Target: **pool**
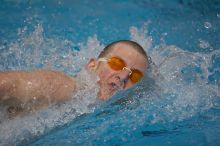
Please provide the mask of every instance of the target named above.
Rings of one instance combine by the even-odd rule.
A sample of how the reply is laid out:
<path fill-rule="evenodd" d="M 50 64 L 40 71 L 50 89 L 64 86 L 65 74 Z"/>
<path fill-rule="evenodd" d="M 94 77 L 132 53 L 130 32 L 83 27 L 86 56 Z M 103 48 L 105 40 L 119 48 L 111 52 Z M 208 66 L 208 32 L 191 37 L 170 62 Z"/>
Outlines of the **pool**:
<path fill-rule="evenodd" d="M 54 106 L 20 118 L 6 119 L 4 108 L 0 107 L 0 145 L 28 145 L 32 146 L 43 145 L 133 145 L 165 146 L 206 145 L 216 146 L 220 145 L 220 88 L 220 2 L 216 0 L 171 0 L 165 2 L 161 0 L 106 0 L 102 1 L 76 0 L 50 0 L 46 1 L 40 0 L 1 0 L 0 11 L 0 70 L 29 70 L 43 68 L 61 70 L 73 76 L 79 73 L 88 59 L 96 56 L 105 45 L 113 41 L 123 39 L 129 39 L 137 41 L 145 48 L 152 60 L 151 69 L 146 72 L 146 76 L 139 84 L 125 92 L 120 92 L 104 103 L 95 101 L 94 86 L 83 92 L 77 93 L 77 100 L 61 105 Z"/>

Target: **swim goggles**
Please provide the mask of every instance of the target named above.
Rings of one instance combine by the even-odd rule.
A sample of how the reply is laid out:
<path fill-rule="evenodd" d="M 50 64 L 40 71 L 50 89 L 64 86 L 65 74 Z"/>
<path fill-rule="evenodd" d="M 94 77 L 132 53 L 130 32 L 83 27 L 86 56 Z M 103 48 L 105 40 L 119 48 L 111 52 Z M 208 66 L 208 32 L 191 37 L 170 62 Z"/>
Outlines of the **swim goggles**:
<path fill-rule="evenodd" d="M 131 69 L 126 67 L 126 65 L 125 61 L 118 57 L 113 57 L 109 58 L 99 58 L 98 61 L 103 62 L 107 62 L 111 69 L 115 70 L 116 71 L 125 70 L 129 71 L 129 78 L 133 83 L 137 83 L 143 76 L 143 73 L 140 71 L 136 69 Z"/>

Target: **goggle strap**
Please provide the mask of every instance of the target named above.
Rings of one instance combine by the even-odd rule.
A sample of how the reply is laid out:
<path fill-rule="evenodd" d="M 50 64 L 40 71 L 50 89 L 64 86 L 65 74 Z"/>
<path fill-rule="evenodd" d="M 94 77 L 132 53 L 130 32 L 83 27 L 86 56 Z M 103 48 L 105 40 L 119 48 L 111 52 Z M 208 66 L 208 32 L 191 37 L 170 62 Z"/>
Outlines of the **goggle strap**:
<path fill-rule="evenodd" d="M 106 58 L 99 58 L 98 61 L 105 62 L 109 60 Z"/>

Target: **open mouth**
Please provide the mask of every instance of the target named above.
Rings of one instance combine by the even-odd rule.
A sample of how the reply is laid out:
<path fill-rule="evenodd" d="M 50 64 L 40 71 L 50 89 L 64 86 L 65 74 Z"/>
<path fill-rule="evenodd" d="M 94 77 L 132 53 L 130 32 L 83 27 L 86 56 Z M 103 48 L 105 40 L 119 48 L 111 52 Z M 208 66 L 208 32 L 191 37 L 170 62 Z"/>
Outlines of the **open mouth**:
<path fill-rule="evenodd" d="M 116 83 L 112 82 L 110 82 L 109 84 L 108 82 L 108 87 L 107 87 L 109 92 L 112 93 L 116 92 L 123 89 L 121 88 L 123 87 L 118 86 Z"/>

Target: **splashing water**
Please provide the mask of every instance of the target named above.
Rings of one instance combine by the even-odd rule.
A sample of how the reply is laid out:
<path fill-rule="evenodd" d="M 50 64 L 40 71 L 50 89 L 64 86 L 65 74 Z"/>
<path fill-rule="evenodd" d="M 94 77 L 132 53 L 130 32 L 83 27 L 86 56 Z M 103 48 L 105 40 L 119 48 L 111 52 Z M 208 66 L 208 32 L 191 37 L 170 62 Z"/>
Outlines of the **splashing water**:
<path fill-rule="evenodd" d="M 43 28 L 40 23 L 31 34 L 25 34 L 26 28 L 18 30 L 19 39 L 18 41 L 11 43 L 7 46 L 4 46 L 0 56 L 6 60 L 2 63 L 1 70 L 31 70 L 37 68 L 41 68 L 61 70 L 63 69 L 72 76 L 78 74 L 76 79 L 77 85 L 77 92 L 73 96 L 71 100 L 61 104 L 52 106 L 46 110 L 44 109 L 23 117 L 17 117 L 13 119 L 7 119 L 7 107 L 1 107 L 0 121 L 0 145 L 14 145 L 20 143 L 20 142 L 25 143 L 28 138 L 39 136 L 56 127 L 66 124 L 78 116 L 93 111 L 99 102 L 97 99 L 98 88 L 97 84 L 93 84 L 96 82 L 96 78 L 87 72 L 83 67 L 88 59 L 95 56 L 101 47 L 95 36 L 88 39 L 87 44 L 79 44 L 75 45 L 71 41 L 65 40 L 48 39 L 43 36 Z M 71 48 L 75 48 L 77 47 L 82 48 L 82 52 Z M 88 48 L 92 53 L 87 54 Z"/>
<path fill-rule="evenodd" d="M 11 120 L 5 120 L 1 123 L 0 132 L 0 137 L 1 141 L 0 145 L 12 145 L 20 143 L 20 142 L 25 143 L 27 138 L 31 139 L 31 138 L 42 135 L 56 127 L 62 126 L 66 124 L 78 116 L 88 113 L 93 111 L 100 101 L 97 99 L 98 87 L 95 83 L 94 77 L 89 74 L 84 68 L 80 73 L 76 80 L 78 81 L 77 88 L 77 92 L 73 95 L 72 99 L 64 103 L 57 105 L 52 106 L 45 110 L 41 110 L 36 112 L 29 116 L 17 117 Z"/>
<path fill-rule="evenodd" d="M 116 136 L 111 131 L 117 128 L 117 133 L 122 136 L 118 138 L 121 141 L 131 141 L 136 138 L 132 134 L 140 127 L 146 127 L 146 125 L 151 125 L 165 123 L 171 123 L 177 121 L 182 121 L 204 112 L 216 105 L 213 99 L 220 96 L 219 89 L 219 81 L 210 82 L 209 77 L 219 70 L 219 68 L 209 69 L 216 64 L 212 59 L 220 56 L 219 50 L 212 51 L 208 54 L 194 53 L 186 51 L 173 45 L 166 45 L 164 42 L 160 45 L 152 47 L 152 37 L 148 35 L 148 21 L 142 28 L 130 27 L 130 35 L 131 39 L 138 42 L 145 48 L 152 60 L 151 68 L 146 71 L 147 76 L 135 87 L 115 96 L 108 102 L 98 108 L 90 122 L 87 133 L 83 134 L 83 129 L 78 127 L 85 127 L 87 120 L 77 123 L 71 127 L 71 144 L 85 144 L 85 138 L 88 145 L 96 141 L 100 141 L 104 143 L 111 143 L 111 139 Z M 0 145 L 6 145 L 26 144 L 38 137 L 47 133 L 57 127 L 65 125 L 72 121 L 77 117 L 83 114 L 95 111 L 98 102 L 96 98 L 98 86 L 95 83 L 95 78 L 82 69 L 89 58 L 97 56 L 104 46 L 98 40 L 96 35 L 89 37 L 87 43 L 75 43 L 69 40 L 61 40 L 57 38 L 46 38 L 43 34 L 43 26 L 40 23 L 31 34 L 26 33 L 27 28 L 18 30 L 19 39 L 15 42 L 1 46 L 0 52 L 0 56 L 4 61 L 0 63 L 0 70 L 18 70 L 23 69 L 28 70 L 38 68 L 54 69 L 64 71 L 68 74 L 73 75 L 79 74 L 77 78 L 79 91 L 73 95 L 73 99 L 63 104 L 53 106 L 48 109 L 39 111 L 31 115 L 23 117 L 17 117 L 11 120 L 6 120 L 0 123 Z M 207 47 L 205 41 L 200 43 L 200 47 Z M 0 118 L 4 119 L 5 114 L 1 114 Z M 59 143 L 58 139 L 53 141 Z"/>
<path fill-rule="evenodd" d="M 136 141 L 141 137 L 140 133 L 145 136 L 155 136 L 178 132 L 181 125 L 176 124 L 199 115 L 203 114 L 210 109 L 219 107 L 219 104 L 214 103 L 219 96 L 219 82 L 209 82 L 208 78 L 216 72 L 209 69 L 213 64 L 213 57 L 218 55 L 220 51 L 213 51 L 208 54 L 196 53 L 185 51 L 173 45 L 167 46 L 164 41 L 161 45 L 152 48 L 152 40 L 150 36 L 148 36 L 147 25 L 145 25 L 140 30 L 135 27 L 130 27 L 131 39 L 136 41 L 143 45 L 151 58 L 152 58 L 151 68 L 146 72 L 147 76 L 138 85 L 131 89 L 115 96 L 108 102 L 89 116 L 81 119 L 80 121 L 72 123 L 68 129 L 61 130 L 53 134 L 47 136 L 45 140 L 52 139 L 52 141 L 47 141 L 47 144 L 67 144 L 69 143 L 78 145 L 108 144 L 106 145 L 122 144 Z M 37 141 L 34 145 L 44 144 L 45 139 Z M 62 140 L 65 136 L 69 141 Z M 53 140 L 55 138 L 60 138 L 57 140 Z"/>
<path fill-rule="evenodd" d="M 160 96 L 151 101 L 156 102 L 154 109 L 157 109 L 156 113 L 151 111 L 148 104 L 149 100 L 146 105 L 144 103 L 146 111 L 143 113 L 156 116 L 151 122 L 155 123 L 155 121 L 159 122 L 163 121 L 170 122 L 178 120 L 182 120 L 193 116 L 198 113 L 211 108 L 213 105 L 213 97 L 220 97 L 219 87 L 219 83 L 213 84 L 209 83 L 209 76 L 213 74 L 213 71 L 209 71 L 209 67 L 212 66 L 212 57 L 220 53 L 219 50 L 213 51 L 208 54 L 196 53 L 185 51 L 173 45 L 168 46 L 164 44 L 156 46 L 152 49 L 149 43 L 152 39 L 148 36 L 144 36 L 148 32 L 142 30 L 142 27 L 140 32 L 136 31 L 139 29 L 133 27 L 131 30 L 136 30 L 135 36 L 132 32 L 131 34 L 131 38 L 136 41 L 145 46 L 146 50 L 151 58 L 153 63 L 151 73 L 154 73 L 156 69 L 158 74 L 153 76 L 156 87 L 154 93 Z M 141 96 L 149 97 L 148 92 L 143 92 L 146 94 Z"/>
<path fill-rule="evenodd" d="M 68 74 L 74 75 L 79 71 L 89 58 L 96 56 L 103 46 L 101 46 L 95 34 L 93 37 L 89 37 L 86 44 L 80 43 L 75 43 L 68 40 L 61 40 L 57 38 L 47 38 L 43 36 L 43 28 L 41 24 L 38 24 L 35 29 L 32 33 L 28 34 L 26 26 L 24 29 L 18 28 L 18 35 L 19 39 L 15 42 L 14 42 L 1 46 L 1 52 L 0 56 L 2 61 L 0 65 L 0 70 L 27 70 L 39 68 L 54 69 L 63 71 L 64 68 Z M 79 49 L 84 51 L 79 51 Z"/>
<path fill-rule="evenodd" d="M 152 40 L 145 29 L 148 25 L 144 25 L 140 30 L 135 27 L 130 27 L 131 39 L 136 41 L 144 46 L 149 55 L 152 59 L 151 68 L 146 72 L 147 76 L 142 81 L 142 82 L 132 89 L 127 91 L 122 94 L 117 95 L 104 107 L 93 114 L 92 118 L 90 117 L 75 123 L 67 130 L 71 133 L 69 137 L 71 139 L 71 143 L 90 145 L 94 143 L 108 144 L 109 145 L 131 142 L 141 138 L 138 130 L 140 127 L 143 135 L 149 136 L 157 133 L 161 133 L 161 129 L 167 131 L 178 128 L 177 122 L 183 121 L 204 113 L 212 108 L 217 108 L 220 106 L 216 102 L 216 98 L 220 97 L 218 81 L 213 83 L 209 82 L 209 76 L 213 75 L 216 72 L 209 70 L 210 66 L 213 66 L 213 56 L 219 55 L 219 51 L 213 51 L 208 54 L 196 53 L 185 51 L 173 45 L 167 45 L 164 43 L 151 49 Z M 66 131 L 62 131 L 48 136 L 48 139 L 55 137 L 62 137 Z M 48 142 L 52 144 L 57 143 L 66 143 L 60 139 L 58 141 Z M 88 130 L 84 134 L 84 128 L 80 129 L 77 127 L 84 127 Z M 89 125 L 84 126 L 89 119 L 90 121 Z M 81 136 L 75 136 L 80 132 Z M 40 140 L 37 144 L 42 144 Z M 115 138 L 117 134 L 119 136 Z"/>

